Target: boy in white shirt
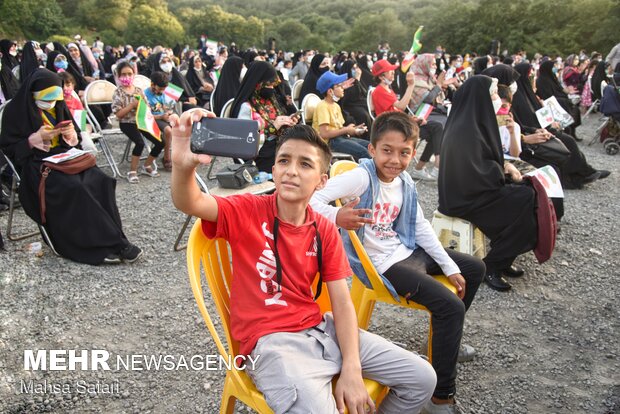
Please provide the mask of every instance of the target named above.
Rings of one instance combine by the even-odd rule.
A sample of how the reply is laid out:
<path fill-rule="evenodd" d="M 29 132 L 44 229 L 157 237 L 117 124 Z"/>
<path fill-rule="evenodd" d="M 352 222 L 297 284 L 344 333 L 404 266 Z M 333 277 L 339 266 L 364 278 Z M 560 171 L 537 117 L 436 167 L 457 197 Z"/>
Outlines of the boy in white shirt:
<path fill-rule="evenodd" d="M 471 304 L 485 272 L 485 264 L 475 257 L 443 248 L 418 203 L 415 185 L 406 170 L 415 153 L 415 148 L 418 137 L 418 127 L 405 113 L 387 112 L 375 119 L 368 148 L 373 160 L 362 159 L 359 167 L 330 179 L 325 188 L 315 193 L 310 201 L 311 207 L 344 229 L 355 230 L 386 286 L 394 296 L 399 295 L 423 305 L 431 311 L 433 329 L 432 346 L 433 364 L 438 380 L 432 400 L 422 412 L 457 412 L 454 401 L 456 370 L 465 312 Z M 367 277 L 345 231 L 343 236 L 351 267 L 360 280 L 368 285 Z M 430 275 L 444 273 L 457 288 L 458 298 Z M 353 199 L 340 209 L 327 204 L 335 199 Z"/>

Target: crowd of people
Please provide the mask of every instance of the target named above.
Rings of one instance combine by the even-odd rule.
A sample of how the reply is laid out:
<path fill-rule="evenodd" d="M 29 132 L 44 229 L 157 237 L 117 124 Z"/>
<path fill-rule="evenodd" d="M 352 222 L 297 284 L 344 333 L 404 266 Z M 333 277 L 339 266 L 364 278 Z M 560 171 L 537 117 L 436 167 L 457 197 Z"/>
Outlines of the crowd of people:
<path fill-rule="evenodd" d="M 166 171 L 172 171 L 173 200 L 181 211 L 203 218 L 205 235 L 228 238 L 234 249 L 247 249 L 250 255 L 233 255 L 236 269 L 253 269 L 251 249 L 271 248 L 285 265 L 275 285 L 295 307 L 278 310 L 281 323 L 269 326 L 260 318 L 264 307 L 261 291 L 246 290 L 238 283 L 233 287 L 257 309 L 257 314 L 238 312 L 239 298 L 233 302 L 233 321 L 248 329 L 232 328 L 245 353 L 261 351 L 275 367 L 291 344 L 312 354 L 317 350 L 298 335 L 275 338 L 270 334 L 314 329 L 337 336 L 340 362 L 330 367 L 355 393 L 336 387 L 336 398 L 316 399 L 314 393 L 326 380 L 300 381 L 294 397 L 286 386 L 305 372 L 274 372 L 266 364 L 250 375 L 276 413 L 294 409 L 327 413 L 343 406 L 374 406 L 360 391 L 360 370 L 389 385 L 391 390 L 381 406 L 383 412 L 458 412 L 455 402 L 457 361 L 471 360 L 476 350 L 461 343 L 464 317 L 481 283 L 501 292 L 512 288 L 506 277 L 521 277 L 524 273 L 514 259 L 540 244 L 540 203 L 535 189 L 522 178 L 525 173 L 548 164 L 555 170 L 564 189 L 581 189 L 611 172 L 591 165 L 577 145 L 581 115 L 599 99 L 605 84 L 620 85 L 620 44 L 607 55 L 582 51 L 564 58 L 535 55 L 530 60 L 524 51 L 480 56 L 449 54 L 440 46 L 406 64 L 404 53 L 393 53 L 384 42 L 376 53 L 342 52 L 333 56 L 310 49 L 293 53 L 208 45 L 202 37 L 197 47 L 106 47 L 98 37 L 91 47 L 78 35 L 72 44 L 49 43 L 0 41 L 1 104 L 5 104 L 1 121 L 0 148 L 20 173 L 19 199 L 26 214 L 45 228 L 60 255 L 89 265 L 135 262 L 143 252 L 125 238 L 115 198 L 115 180 L 93 165 L 75 175 L 52 170 L 41 193 L 40 187 L 43 158 L 87 145 L 73 114 L 83 108 L 81 99 L 88 84 L 100 78 L 117 85 L 111 104 L 92 108 L 93 115 L 104 128 L 111 124 L 112 115 L 133 144 L 127 182 L 138 185 L 141 175 L 159 178 L 158 158 Z M 264 141 L 254 162 L 259 171 L 272 172 L 277 194 L 263 198 L 247 195 L 223 199 L 201 193 L 193 178 L 194 167 L 208 159 L 189 152 L 188 133 L 192 115 L 221 116 L 228 103 L 228 117 L 257 121 Z M 337 228 L 355 230 L 391 294 L 425 305 L 433 313 L 432 366 L 363 331 L 352 341 L 355 332 L 341 323 L 355 323 L 344 278 L 354 273 L 365 279 L 346 232 L 337 238 Z M 439 212 L 474 223 L 490 240 L 490 249 L 483 260 L 443 248 L 418 205 L 415 180 L 437 181 Z M 309 285 L 318 269 L 327 283 L 334 310 L 334 318 L 320 316 L 312 304 Z M 542 125 L 536 111 L 552 96 L 573 120 L 567 124 Z M 329 181 L 326 174 L 331 152 L 348 153 L 360 166 Z M 135 115 L 141 100 L 147 103 L 162 134 L 158 137 L 137 128 Z M 310 93 L 319 97 L 310 125 L 301 125 L 299 106 Z M 302 252 L 310 238 L 326 253 L 317 261 Z M 456 296 L 429 275 L 443 272 L 458 291 Z M 560 156 L 545 156 L 540 147 L 552 142 L 563 149 Z M 564 199 L 550 199 L 558 221 L 564 216 Z M 150 78 L 150 86 L 144 90 L 133 83 L 137 74 Z M 234 232 L 241 226 L 257 226 L 241 239 Z M 293 101 L 292 88 L 298 80 L 303 80 L 298 101 Z M 396 359 L 412 371 L 393 375 Z M 338 209 L 329 204 L 336 199 L 355 200 Z M 164 93 L 172 84 L 180 92 L 176 100 Z M 281 259 L 275 245 L 279 227 L 282 234 Z M 145 161 L 140 165 L 146 139 L 152 145 Z M 419 160 L 415 158 L 419 140 L 427 141 Z M 3 183 L 11 179 L 11 169 L 3 168 Z M 318 360 L 308 357 L 302 366 L 311 367 Z M 68 233 L 65 229 L 77 225 L 85 230 Z M 257 286 L 248 270 L 247 285 Z M 306 269 L 306 275 L 295 275 L 296 268 Z M 46 205 L 46 220 L 42 220 L 41 205 Z"/>

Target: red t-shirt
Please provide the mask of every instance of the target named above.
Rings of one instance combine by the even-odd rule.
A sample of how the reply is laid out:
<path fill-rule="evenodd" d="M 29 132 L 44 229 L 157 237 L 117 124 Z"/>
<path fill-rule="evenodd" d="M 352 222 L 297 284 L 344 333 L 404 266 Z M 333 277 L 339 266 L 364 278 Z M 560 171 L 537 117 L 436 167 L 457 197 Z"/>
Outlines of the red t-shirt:
<path fill-rule="evenodd" d="M 394 107 L 394 103 L 398 100 L 396 95 L 392 89 L 387 90 L 381 86 L 377 86 L 372 92 L 372 97 L 375 113 L 378 117 L 382 112 L 393 111 L 400 111 Z"/>
<path fill-rule="evenodd" d="M 277 290 L 273 235 L 274 218 L 277 212 L 275 194 L 258 196 L 249 194 L 228 197 L 215 197 L 218 204 L 218 222 L 202 221 L 202 230 L 208 238 L 223 238 L 229 241 L 232 252 L 233 277 L 231 289 L 231 329 L 233 338 L 240 342 L 240 354 L 250 354 L 259 338 L 264 335 L 275 332 L 296 332 L 316 325 L 323 319 L 310 287 L 318 270 L 315 221 L 319 232 L 322 245 L 322 281 L 333 281 L 353 275 L 335 225 L 307 206 L 306 222 L 298 227 L 280 220 L 278 235 L 278 248 L 282 271 L 281 293 Z M 271 281 L 276 288 L 269 295 L 267 285 Z"/>

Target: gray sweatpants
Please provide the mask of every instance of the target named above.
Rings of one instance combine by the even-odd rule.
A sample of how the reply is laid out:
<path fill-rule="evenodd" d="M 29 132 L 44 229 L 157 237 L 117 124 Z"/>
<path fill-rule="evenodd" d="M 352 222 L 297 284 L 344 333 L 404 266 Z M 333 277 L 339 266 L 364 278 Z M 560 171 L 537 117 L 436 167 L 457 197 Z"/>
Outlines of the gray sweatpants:
<path fill-rule="evenodd" d="M 255 358 L 260 355 L 254 370 L 247 370 L 258 389 L 263 393 L 268 404 L 276 414 L 286 413 L 323 414 L 338 413 L 332 391 L 332 378 L 341 372 L 342 359 L 332 314 L 326 313 L 322 322 L 315 327 L 298 332 L 283 332 L 266 335 L 260 338 L 251 355 Z M 436 376 L 432 366 L 418 355 L 397 346 L 379 336 L 359 329 L 360 355 L 363 377 L 374 380 L 390 387 L 390 391 L 378 409 L 379 413 L 401 414 L 418 413 L 424 405 L 431 397 L 436 385 Z"/>

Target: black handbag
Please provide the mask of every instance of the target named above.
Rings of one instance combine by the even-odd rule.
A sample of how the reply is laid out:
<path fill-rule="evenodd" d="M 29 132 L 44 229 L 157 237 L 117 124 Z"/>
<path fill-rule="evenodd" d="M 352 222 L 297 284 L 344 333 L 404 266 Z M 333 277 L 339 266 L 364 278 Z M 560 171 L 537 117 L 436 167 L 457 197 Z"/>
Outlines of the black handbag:
<path fill-rule="evenodd" d="M 254 176 L 258 174 L 258 170 L 254 165 L 240 164 L 233 165 L 230 165 L 219 171 L 216 175 L 219 185 L 221 188 L 239 189 L 243 188 L 252 183 Z"/>
<path fill-rule="evenodd" d="M 528 144 L 527 149 L 531 154 L 532 157 L 558 166 L 563 165 L 568 159 L 571 153 L 569 149 L 556 137 L 553 137 L 543 143 L 535 144 Z"/>

